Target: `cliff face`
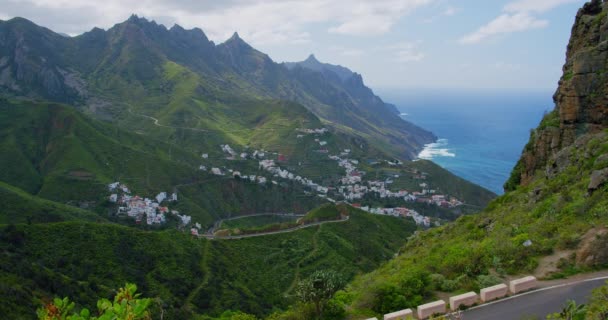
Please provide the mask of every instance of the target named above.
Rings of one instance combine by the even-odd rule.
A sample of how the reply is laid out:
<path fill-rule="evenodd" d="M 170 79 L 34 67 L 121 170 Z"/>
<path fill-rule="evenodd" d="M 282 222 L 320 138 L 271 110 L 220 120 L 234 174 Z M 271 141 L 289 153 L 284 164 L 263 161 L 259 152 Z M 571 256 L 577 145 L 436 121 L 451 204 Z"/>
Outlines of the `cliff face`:
<path fill-rule="evenodd" d="M 545 116 L 539 127 L 532 132 L 530 141 L 524 150 L 521 159 L 513 171 L 511 178 L 505 185 L 506 191 L 513 190 L 518 184 L 527 185 L 534 176 L 536 171 L 548 165 L 553 168 L 556 164 L 550 161 L 559 151 L 573 144 L 577 138 L 583 135 L 596 133 L 608 127 L 608 3 L 600 0 L 593 0 L 578 11 L 573 28 L 570 41 L 567 48 L 566 62 L 563 68 L 563 75 L 559 82 L 558 88 L 554 96 L 555 110 Z"/>

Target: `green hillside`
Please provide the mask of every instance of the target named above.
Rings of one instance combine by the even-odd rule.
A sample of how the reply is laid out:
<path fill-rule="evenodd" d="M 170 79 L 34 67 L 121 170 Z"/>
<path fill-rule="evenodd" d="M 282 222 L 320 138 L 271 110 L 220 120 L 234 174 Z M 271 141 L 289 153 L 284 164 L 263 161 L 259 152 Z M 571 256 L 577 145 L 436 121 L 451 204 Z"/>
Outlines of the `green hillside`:
<path fill-rule="evenodd" d="M 23 189 L 18 192 L 4 192 L 3 196 L 11 205 L 2 212 L 13 217 L 22 209 L 23 218 L 28 215 L 38 215 L 33 205 L 19 204 L 19 199 L 34 198 L 24 193 L 58 202 L 51 205 L 61 209 L 65 203 L 88 208 L 106 217 L 108 211 L 117 210 L 107 203 L 108 192 L 106 184 L 116 181 L 123 181 L 136 194 L 152 197 L 161 191 L 177 191 L 181 197 L 175 207 L 206 226 L 211 225 L 218 218 L 232 214 L 293 211 L 303 213 L 322 203 L 321 198 L 303 197 L 302 187 L 298 185 L 280 186 L 264 186 L 228 177 L 217 177 L 198 170 L 201 161 L 199 155 L 185 150 L 178 145 L 166 143 L 151 137 L 128 132 L 109 124 L 90 119 L 71 107 L 50 103 L 18 101 L 4 101 L 0 104 L 0 149 L 2 150 L 0 180 L 7 184 L 6 190 Z M 23 222 L 26 220 L 4 217 L 6 222 Z M 249 168 L 252 173 L 260 173 L 256 165 Z M 247 169 L 241 164 L 235 163 L 235 169 Z M 290 190 L 290 192 L 276 192 L 272 190 Z M 226 164 L 224 160 L 217 165 Z M 65 210 L 71 212 L 77 209 Z"/>
<path fill-rule="evenodd" d="M 0 181 L 0 201 L 2 204 L 0 211 L 0 224 L 33 223 L 44 223 L 64 221 L 68 220 L 103 221 L 104 219 L 97 215 L 89 211 L 80 209 L 74 207 L 43 199 L 39 197 L 33 196 L 17 188 Z"/>
<path fill-rule="evenodd" d="M 5 299 L 0 311 L 9 318 L 34 318 L 34 311 L 39 302 L 54 295 L 69 296 L 89 307 L 101 296 L 112 296 L 112 288 L 126 281 L 134 281 L 145 296 L 158 297 L 167 318 L 191 318 L 193 314 L 219 315 L 226 310 L 240 310 L 262 316 L 284 308 L 294 301 L 292 289 L 295 282 L 320 269 L 335 270 L 348 280 L 362 272 L 369 272 L 393 255 L 397 249 L 416 228 L 412 222 L 395 218 L 368 214 L 349 208 L 350 221 L 313 227 L 286 234 L 235 240 L 207 240 L 194 238 L 175 231 L 157 232 L 145 232 L 122 226 L 81 222 L 4 226 L 0 234 L 1 261 L 0 266 L 0 293 Z"/>
<path fill-rule="evenodd" d="M 532 274 L 542 277 L 556 277 L 608 267 L 608 257 L 603 250 L 608 246 L 608 239 L 604 231 L 608 226 L 608 186 L 603 186 L 589 195 L 587 188 L 593 171 L 607 167 L 606 155 L 608 151 L 608 132 L 588 137 L 585 144 L 561 152 L 572 161 L 563 171 L 548 181 L 540 171 L 533 183 L 495 199 L 481 214 L 462 217 L 454 223 L 418 234 L 401 249 L 398 257 L 376 271 L 356 279 L 347 290 L 355 314 L 364 313 L 380 313 L 414 306 L 424 300 L 432 299 L 434 290 L 478 290 L 484 276 L 493 275 L 504 277 L 509 275 Z M 413 292 L 407 285 L 413 278 L 425 284 Z M 558 265 L 548 265 L 548 256 L 557 257 Z M 531 240 L 532 246 L 523 246 L 527 240 Z M 399 299 L 400 294 L 407 299 Z"/>
<path fill-rule="evenodd" d="M 481 288 L 513 276 L 532 274 L 542 279 L 559 278 L 582 272 L 608 268 L 608 123 L 601 106 L 606 104 L 606 60 L 596 58 L 605 52 L 604 43 L 608 22 L 606 15 L 608 8 L 601 0 L 588 2 L 579 12 L 573 28 L 563 75 L 555 96 L 556 108 L 543 119 L 538 128 L 532 130 L 530 139 L 506 186 L 508 193 L 492 201 L 480 214 L 461 217 L 454 223 L 416 234 L 400 251 L 399 256 L 371 273 L 356 278 L 340 296 L 352 319 L 361 319 L 409 307 L 434 299 L 442 292 L 462 292 Z"/>

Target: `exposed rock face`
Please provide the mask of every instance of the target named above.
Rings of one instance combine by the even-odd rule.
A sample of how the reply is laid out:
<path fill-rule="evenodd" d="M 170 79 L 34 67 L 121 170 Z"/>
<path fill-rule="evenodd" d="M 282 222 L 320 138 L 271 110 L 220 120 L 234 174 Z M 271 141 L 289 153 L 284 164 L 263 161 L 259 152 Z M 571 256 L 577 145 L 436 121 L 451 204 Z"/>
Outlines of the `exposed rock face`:
<path fill-rule="evenodd" d="M 536 170 L 541 169 L 562 149 L 573 144 L 580 136 L 589 133 L 596 133 L 608 127 L 608 3 L 601 0 L 594 0 L 584 5 L 577 14 L 567 51 L 565 64 L 563 68 L 563 75 L 559 82 L 558 88 L 554 96 L 555 110 L 546 116 L 539 128 L 532 133 L 530 142 L 526 147 L 518 164 L 504 188 L 510 190 L 520 184 L 527 184 L 534 176 Z"/>
<path fill-rule="evenodd" d="M 591 192 L 596 190 L 605 184 L 608 180 L 608 168 L 606 168 L 601 170 L 597 170 L 592 173 L 588 189 Z"/>

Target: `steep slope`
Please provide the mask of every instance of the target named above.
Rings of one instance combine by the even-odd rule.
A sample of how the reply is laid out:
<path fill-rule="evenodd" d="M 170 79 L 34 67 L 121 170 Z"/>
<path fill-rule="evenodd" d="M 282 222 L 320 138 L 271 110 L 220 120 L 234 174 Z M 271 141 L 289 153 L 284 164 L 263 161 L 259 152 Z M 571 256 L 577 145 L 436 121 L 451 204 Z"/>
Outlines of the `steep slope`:
<path fill-rule="evenodd" d="M 238 240 L 212 241 L 194 238 L 175 231 L 159 232 L 147 232 L 114 225 L 77 222 L 25 225 L 0 228 L 0 294 L 5 298 L 0 309 L 4 316 L 13 319 L 33 319 L 39 302 L 55 295 L 75 297 L 89 308 L 99 296 L 111 295 L 112 288 L 126 281 L 136 282 L 143 295 L 157 298 L 153 314 L 159 314 L 161 306 L 166 319 L 191 319 L 196 314 L 220 315 L 225 310 L 238 309 L 262 316 L 293 303 L 292 285 L 318 269 L 329 269 L 338 271 L 348 280 L 358 273 L 370 271 L 391 256 L 403 242 L 404 236 L 410 235 L 415 229 L 413 222 L 395 218 L 368 214 L 348 207 L 350 217 L 347 222 L 323 225 L 285 234 Z M 363 231 L 367 237 L 360 236 Z"/>
<path fill-rule="evenodd" d="M 45 223 L 72 220 L 100 222 L 106 220 L 95 213 L 59 203 L 33 196 L 24 191 L 0 181 L 0 200 L 2 204 L 0 211 L 0 224 L 35 223 Z"/>
<path fill-rule="evenodd" d="M 527 185 L 534 177 L 536 171 L 543 168 L 564 148 L 572 145 L 577 138 L 584 134 L 599 132 L 608 127 L 608 99 L 605 94 L 608 77 L 606 70 L 608 54 L 606 24 L 605 4 L 600 1 L 591 1 L 578 12 L 569 43 L 562 77 L 559 82 L 559 86 L 554 96 L 555 110 L 546 115 L 537 130 L 533 131 L 530 140 L 523 153 L 522 157 L 512 174 L 510 181 L 505 185 L 505 189 L 512 189 L 521 183 Z M 562 164 L 558 163 L 550 163 L 551 168 L 555 169 Z"/>
<path fill-rule="evenodd" d="M 607 66 L 605 40 L 608 36 L 608 3 L 596 0 L 585 5 L 578 13 L 568 48 L 567 60 L 556 97 L 556 110 L 547 116 L 533 133 L 507 187 L 512 190 L 494 201 L 479 215 L 461 217 L 452 224 L 417 234 L 402 249 L 399 256 L 374 272 L 356 279 L 341 297 L 353 318 L 358 319 L 415 306 L 434 298 L 437 291 L 473 290 L 491 284 L 499 277 L 532 273 L 540 277 L 563 277 L 574 273 L 608 267 L 608 160 L 608 144 L 607 117 L 604 106 L 608 80 L 602 72 Z"/>
<path fill-rule="evenodd" d="M 106 184 L 116 181 L 124 181 L 135 194 L 151 197 L 162 191 L 177 192 L 181 194 L 178 208 L 205 226 L 212 225 L 215 220 L 225 215 L 288 210 L 304 212 L 321 203 L 320 199 L 300 196 L 303 192 L 300 186 L 263 186 L 236 180 L 231 177 L 215 177 L 200 170 L 200 153 L 195 154 L 183 149 L 177 144 L 165 143 L 147 135 L 128 132 L 110 124 L 90 119 L 71 107 L 54 103 L 23 101 L 12 101 L 1 99 L 0 104 L 0 167 L 0 183 L 8 184 L 0 195 L 0 199 L 7 204 L 0 212 L 0 222 L 5 223 L 26 223 L 26 217 L 36 217 L 35 221 L 48 222 L 75 218 L 79 216 L 91 222 L 94 216 L 93 212 L 66 208 L 65 203 L 88 208 L 107 217 L 108 211 L 106 200 L 109 195 Z M 61 217 L 61 210 L 65 210 L 65 219 Z M 251 172 L 258 173 L 257 165 Z M 280 189 L 289 192 L 275 192 Z"/>

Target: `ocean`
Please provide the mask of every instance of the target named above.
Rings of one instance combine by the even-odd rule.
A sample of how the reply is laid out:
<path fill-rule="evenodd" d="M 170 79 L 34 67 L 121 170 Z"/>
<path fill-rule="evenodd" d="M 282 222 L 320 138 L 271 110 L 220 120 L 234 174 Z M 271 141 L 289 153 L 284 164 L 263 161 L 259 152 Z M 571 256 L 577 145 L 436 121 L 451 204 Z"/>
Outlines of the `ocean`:
<path fill-rule="evenodd" d="M 544 91 L 497 91 L 415 90 L 402 91 L 386 90 L 378 93 L 384 100 L 397 105 L 403 118 L 435 133 L 439 139 L 436 143 L 428 144 L 418 157 L 428 159 L 459 176 L 484 187 L 498 194 L 503 194 L 503 186 L 529 138 L 530 130 L 537 127 L 544 113 L 553 109 L 552 92 L 548 90 Z"/>

